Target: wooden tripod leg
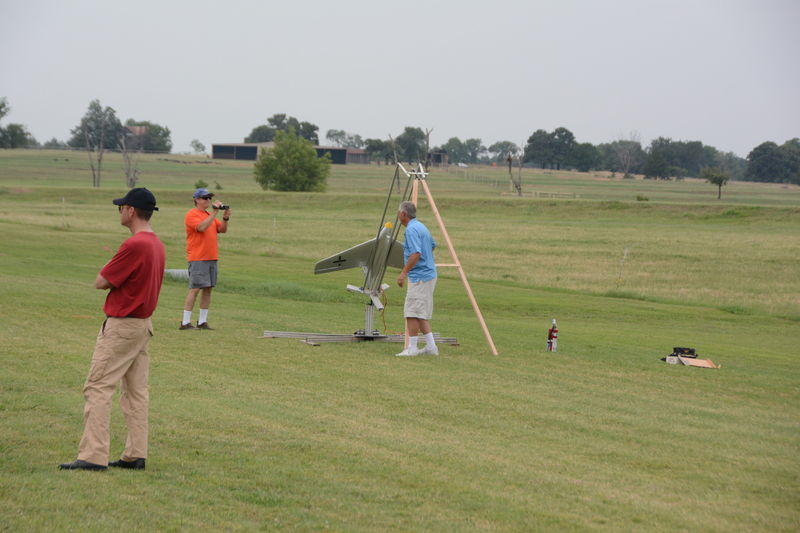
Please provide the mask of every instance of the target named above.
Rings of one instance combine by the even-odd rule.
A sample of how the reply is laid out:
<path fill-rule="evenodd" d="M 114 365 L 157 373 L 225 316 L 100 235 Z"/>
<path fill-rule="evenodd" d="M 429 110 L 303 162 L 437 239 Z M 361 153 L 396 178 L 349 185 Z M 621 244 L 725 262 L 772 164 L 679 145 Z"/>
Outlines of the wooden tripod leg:
<path fill-rule="evenodd" d="M 451 255 L 454 261 L 474 311 L 478 319 L 489 346 L 494 355 L 499 355 L 492 338 L 467 279 L 445 226 L 426 181 L 424 180 L 415 180 L 415 187 L 418 181 L 422 181 L 422 186 L 432 210 L 442 232 Z"/>

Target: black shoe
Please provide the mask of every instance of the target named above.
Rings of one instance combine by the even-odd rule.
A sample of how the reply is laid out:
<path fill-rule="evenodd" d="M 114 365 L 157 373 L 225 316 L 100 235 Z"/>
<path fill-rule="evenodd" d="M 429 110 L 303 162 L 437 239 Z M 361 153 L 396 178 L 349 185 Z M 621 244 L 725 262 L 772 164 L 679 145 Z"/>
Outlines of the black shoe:
<path fill-rule="evenodd" d="M 205 330 L 214 330 L 214 328 L 210 327 L 208 323 L 206 322 L 202 323 L 198 323 L 196 329 Z"/>
<path fill-rule="evenodd" d="M 145 458 L 138 458 L 131 461 L 120 460 L 109 463 L 109 467 L 113 467 L 129 469 L 144 470 L 145 468 Z"/>
<path fill-rule="evenodd" d="M 103 471 L 107 470 L 107 466 L 92 463 L 81 460 L 78 459 L 71 463 L 60 464 L 59 467 L 60 470 L 80 470 L 99 471 Z"/>
<path fill-rule="evenodd" d="M 186 324 L 181 324 L 179 328 L 179 330 L 191 330 L 198 329 L 190 323 Z"/>

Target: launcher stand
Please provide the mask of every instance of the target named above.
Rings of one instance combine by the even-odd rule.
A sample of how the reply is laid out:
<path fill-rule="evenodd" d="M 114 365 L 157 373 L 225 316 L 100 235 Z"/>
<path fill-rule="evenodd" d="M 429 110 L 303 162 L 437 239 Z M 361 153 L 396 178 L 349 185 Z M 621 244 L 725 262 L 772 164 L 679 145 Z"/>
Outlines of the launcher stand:
<path fill-rule="evenodd" d="M 399 173 L 403 172 L 411 183 L 410 201 L 417 205 L 419 192 L 419 185 L 421 184 L 446 243 L 454 263 L 448 264 L 437 264 L 437 268 L 442 267 L 455 267 L 458 271 L 468 297 L 485 336 L 490 349 L 493 355 L 499 355 L 462 266 L 434 200 L 433 196 L 426 181 L 428 174 L 421 163 L 412 171 L 407 170 L 398 162 L 397 167 L 390 191 L 397 183 L 398 191 L 400 186 Z M 310 345 L 319 345 L 324 342 L 360 342 L 364 341 L 385 342 L 394 342 L 408 344 L 408 331 L 403 335 L 384 335 L 374 328 L 374 305 L 371 301 L 366 303 L 364 315 L 364 329 L 358 330 L 352 334 L 335 334 L 277 331 L 264 331 L 263 338 L 296 338 Z M 433 332 L 434 338 L 437 344 L 445 344 L 458 345 L 458 339 L 451 337 L 442 337 L 439 333 Z M 391 191 L 384 212 L 384 220 L 391 196 Z M 408 198 L 408 184 L 403 197 Z M 396 219 L 394 228 L 400 232 Z"/>

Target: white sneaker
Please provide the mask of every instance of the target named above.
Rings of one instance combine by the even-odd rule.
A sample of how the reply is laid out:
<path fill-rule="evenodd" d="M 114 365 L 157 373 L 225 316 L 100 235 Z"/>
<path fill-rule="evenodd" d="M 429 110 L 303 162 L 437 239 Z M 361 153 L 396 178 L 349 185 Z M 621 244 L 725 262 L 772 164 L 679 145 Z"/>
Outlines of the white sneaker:
<path fill-rule="evenodd" d="M 414 348 L 413 348 L 409 346 L 405 349 L 399 353 L 395 354 L 396 356 L 401 357 L 407 357 L 420 355 L 422 352 L 421 350 Z"/>
<path fill-rule="evenodd" d="M 421 350 L 421 354 L 438 356 L 439 354 L 438 347 L 435 345 L 426 345 L 424 349 Z"/>

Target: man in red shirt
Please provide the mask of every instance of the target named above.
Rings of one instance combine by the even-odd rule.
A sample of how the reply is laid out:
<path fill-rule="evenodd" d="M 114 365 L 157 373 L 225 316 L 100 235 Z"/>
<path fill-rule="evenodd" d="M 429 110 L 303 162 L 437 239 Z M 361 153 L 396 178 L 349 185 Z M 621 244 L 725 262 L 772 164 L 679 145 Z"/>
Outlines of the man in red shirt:
<path fill-rule="evenodd" d="M 189 278 L 189 290 L 185 302 L 180 330 L 206 329 L 211 330 L 207 320 L 212 290 L 217 281 L 218 267 L 218 234 L 227 232 L 231 212 L 229 206 L 225 206 L 220 202 L 213 202 L 213 194 L 205 188 L 197 188 L 193 195 L 195 205 L 185 216 L 186 243 Z M 191 324 L 191 316 L 197 297 L 201 293 L 197 328 Z M 216 217 L 221 209 L 224 213 L 221 221 Z M 211 206 L 212 212 L 207 211 Z"/>
<path fill-rule="evenodd" d="M 154 195 L 145 188 L 133 188 L 122 198 L 112 200 L 119 208 L 120 223 L 128 228 L 133 235 L 124 242 L 111 260 L 98 273 L 95 282 L 96 289 L 109 290 L 104 307 L 106 318 L 97 337 L 90 370 L 84 386 L 84 428 L 76 461 L 60 465 L 61 470 L 106 470 L 108 466 L 132 469 L 144 469 L 148 443 L 149 373 L 149 342 L 153 332 L 151 316 L 156 307 L 163 279 L 165 260 L 165 247 L 152 230 L 149 221 L 154 211 L 158 210 Z M 124 414 L 128 431 L 125 447 L 120 460 L 109 463 L 111 399 L 118 383 L 121 388 L 120 405 Z"/>

